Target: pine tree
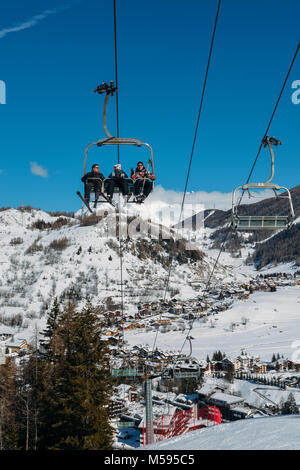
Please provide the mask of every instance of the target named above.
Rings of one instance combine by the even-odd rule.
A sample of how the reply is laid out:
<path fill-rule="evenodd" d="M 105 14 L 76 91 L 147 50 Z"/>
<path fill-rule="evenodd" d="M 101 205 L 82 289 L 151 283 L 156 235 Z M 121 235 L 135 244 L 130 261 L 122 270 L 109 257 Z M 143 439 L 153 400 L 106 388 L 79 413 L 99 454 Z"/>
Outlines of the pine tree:
<path fill-rule="evenodd" d="M 45 339 L 40 341 L 41 346 L 44 350 L 45 355 L 53 358 L 53 349 L 52 351 L 53 345 L 54 335 L 56 331 L 59 319 L 61 314 L 57 298 L 55 298 L 53 304 L 52 308 L 48 315 L 47 322 L 46 330 L 44 330 L 43 335 Z"/>
<path fill-rule="evenodd" d="M 19 450 L 19 428 L 16 415 L 17 393 L 17 368 L 11 359 L 7 359 L 5 364 L 0 366 L 0 450 Z"/>
<path fill-rule="evenodd" d="M 212 360 L 215 361 L 222 361 L 223 357 L 223 355 L 221 351 L 219 350 L 220 351 L 215 351 L 213 354 Z M 225 358 L 225 355 L 224 356 Z"/>
<path fill-rule="evenodd" d="M 109 424 L 107 412 L 107 406 L 109 402 L 109 357 L 106 345 L 101 339 L 101 332 L 99 320 L 89 303 L 83 311 L 76 312 L 70 303 L 59 316 L 55 329 L 51 333 L 50 339 L 51 347 L 46 348 L 49 355 L 45 368 L 45 377 L 49 377 L 46 384 L 44 381 L 44 390 L 42 396 L 42 404 L 46 417 L 42 432 L 41 448 L 49 449 L 111 449 L 112 443 L 112 430 Z"/>
<path fill-rule="evenodd" d="M 20 438 L 20 443 L 23 450 L 37 450 L 40 436 L 40 427 L 45 417 L 41 404 L 41 400 L 44 382 L 47 386 L 49 377 L 44 371 L 44 365 L 45 359 L 41 360 L 38 354 L 38 350 L 34 349 L 28 359 L 21 363 L 18 384 L 18 420 L 21 429 Z"/>
<path fill-rule="evenodd" d="M 296 403 L 293 393 L 290 393 L 286 402 L 281 403 L 280 409 L 281 413 L 281 414 L 286 415 L 293 414 L 297 414 L 299 413 L 299 409 Z"/>

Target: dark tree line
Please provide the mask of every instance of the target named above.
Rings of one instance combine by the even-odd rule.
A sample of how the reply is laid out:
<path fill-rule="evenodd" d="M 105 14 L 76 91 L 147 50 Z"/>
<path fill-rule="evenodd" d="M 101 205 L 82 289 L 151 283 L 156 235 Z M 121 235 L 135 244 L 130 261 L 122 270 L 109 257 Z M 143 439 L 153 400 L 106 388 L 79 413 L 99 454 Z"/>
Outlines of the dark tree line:
<path fill-rule="evenodd" d="M 253 231 L 246 240 L 241 237 L 241 231 L 235 234 L 231 233 L 228 238 L 227 228 L 223 226 L 231 221 L 231 210 L 227 211 L 216 210 L 205 222 L 205 226 L 212 228 L 223 227 L 216 230 L 210 237 L 213 241 L 213 248 L 220 248 L 226 236 L 224 250 L 233 253 L 238 253 L 242 246 L 257 244 L 252 257 L 248 257 L 247 264 L 254 264 L 258 270 L 270 263 L 279 263 L 295 261 L 298 265 L 300 262 L 300 228 L 299 224 L 292 226 L 290 230 L 284 230 L 275 235 L 275 231 L 265 230 Z M 259 202 L 248 204 L 240 204 L 239 211 L 239 215 L 287 215 L 289 212 L 289 206 L 286 199 L 282 198 L 269 198 Z M 300 216 L 300 184 L 290 190 L 296 218 Z M 205 211 L 207 217 L 210 211 Z M 282 196 L 287 195 L 284 192 Z M 270 238 L 271 234 L 275 236 Z"/>
<path fill-rule="evenodd" d="M 10 357 L 5 364 L 0 366 L 0 450 L 100 450 L 112 448 L 112 430 L 109 424 L 107 409 L 109 402 L 109 354 L 106 344 L 101 338 L 101 329 L 98 317 L 89 303 L 82 311 L 76 311 L 71 303 L 62 310 L 56 300 L 49 315 L 46 329 L 43 333 L 43 340 L 40 347 L 36 344 L 30 355 L 23 359 L 20 365 L 16 365 Z"/>
<path fill-rule="evenodd" d="M 257 245 L 253 257 L 254 262 L 258 269 L 260 269 L 270 263 L 279 263 L 295 261 L 300 258 L 300 226 L 298 225 L 293 226 L 288 230 L 284 230 L 262 244 Z"/>

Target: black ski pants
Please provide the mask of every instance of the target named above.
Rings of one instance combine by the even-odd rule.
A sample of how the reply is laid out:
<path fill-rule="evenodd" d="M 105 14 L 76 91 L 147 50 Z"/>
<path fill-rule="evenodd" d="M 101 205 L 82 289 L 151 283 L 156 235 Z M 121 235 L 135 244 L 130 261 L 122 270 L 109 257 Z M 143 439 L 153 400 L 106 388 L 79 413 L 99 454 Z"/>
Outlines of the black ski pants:
<path fill-rule="evenodd" d="M 92 191 L 95 192 L 95 201 L 97 201 L 100 195 L 101 191 L 101 181 L 96 181 L 89 183 L 89 182 L 85 184 L 85 198 L 89 203 L 90 199 L 90 195 Z"/>
<path fill-rule="evenodd" d="M 122 192 L 123 196 L 129 195 L 128 194 L 128 182 L 126 179 L 120 178 L 113 178 L 109 180 L 108 179 L 107 191 L 107 195 L 112 197 L 113 196 L 114 188 L 117 186 Z"/>
<path fill-rule="evenodd" d="M 151 181 L 147 180 L 145 180 L 145 185 L 143 179 L 137 179 L 134 183 L 134 195 L 136 196 L 141 194 L 142 192 L 145 197 L 146 197 L 149 195 L 152 189 L 153 184 Z M 144 188 L 143 186 L 144 183 Z"/>

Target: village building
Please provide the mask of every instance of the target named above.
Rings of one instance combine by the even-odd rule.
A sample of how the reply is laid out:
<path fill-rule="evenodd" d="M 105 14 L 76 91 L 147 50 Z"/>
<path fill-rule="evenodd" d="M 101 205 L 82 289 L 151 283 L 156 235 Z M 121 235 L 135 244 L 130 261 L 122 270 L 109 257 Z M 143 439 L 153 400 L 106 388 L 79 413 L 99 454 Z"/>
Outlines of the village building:
<path fill-rule="evenodd" d="M 266 363 L 262 363 L 260 364 L 254 364 L 253 367 L 253 372 L 256 373 L 265 374 L 267 371 L 267 365 Z"/>
<path fill-rule="evenodd" d="M 22 351 L 26 352 L 30 350 L 30 345 L 28 344 L 26 339 L 14 339 L 13 337 L 9 340 L 5 341 L 4 345 L 5 347 L 5 352 L 6 354 L 19 353 Z"/>
<path fill-rule="evenodd" d="M 231 395 L 225 393 L 215 392 L 206 400 L 206 404 L 215 406 L 219 408 L 222 417 L 222 421 L 225 420 L 232 421 L 234 417 L 233 410 L 237 405 L 241 405 L 245 402 L 243 398 Z"/>
<path fill-rule="evenodd" d="M 108 414 L 110 419 L 113 419 L 118 417 L 127 410 L 126 406 L 125 401 L 119 398 L 113 398 L 110 402 L 108 406 Z"/>

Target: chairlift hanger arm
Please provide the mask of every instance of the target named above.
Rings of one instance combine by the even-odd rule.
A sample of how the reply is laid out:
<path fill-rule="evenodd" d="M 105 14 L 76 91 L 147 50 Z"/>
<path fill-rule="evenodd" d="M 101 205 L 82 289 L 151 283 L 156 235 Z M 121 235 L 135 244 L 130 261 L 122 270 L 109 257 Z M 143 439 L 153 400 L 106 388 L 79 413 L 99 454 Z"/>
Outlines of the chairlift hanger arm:
<path fill-rule="evenodd" d="M 117 91 L 117 87 L 115 86 L 113 81 L 110 81 L 110 85 L 104 82 L 95 89 L 94 92 L 97 93 L 101 94 L 105 93 L 109 95 L 110 94 L 113 96 L 116 91 Z"/>
<path fill-rule="evenodd" d="M 190 343 L 189 344 L 189 350 L 190 348 L 188 356 L 184 356 L 187 358 L 191 358 L 192 354 L 192 347 L 191 336 L 189 335 L 187 335 L 184 342 L 180 352 L 181 353 L 184 347 L 186 342 Z"/>
<path fill-rule="evenodd" d="M 99 94 L 107 93 L 104 101 L 103 110 L 103 127 L 106 134 L 109 138 L 113 137 L 109 132 L 107 128 L 107 105 L 110 94 L 112 97 L 116 91 L 117 93 L 117 87 L 115 86 L 113 81 L 110 81 L 110 85 L 106 84 L 108 83 L 103 83 L 97 87 L 94 91 L 95 92 Z"/>
<path fill-rule="evenodd" d="M 274 166 L 275 168 L 273 145 L 281 145 L 281 141 L 273 137 L 269 138 L 267 134 L 262 141 L 261 145 L 265 147 L 268 146 L 271 157 L 271 175 L 269 179 L 263 183 L 247 183 L 234 189 L 232 196 L 232 223 L 234 228 L 250 229 L 279 228 L 286 228 L 290 227 L 293 220 L 294 220 L 295 216 L 291 195 L 288 189 L 272 182 L 274 175 Z M 238 213 L 238 209 L 241 199 L 237 204 L 236 197 L 237 192 L 241 189 L 244 191 L 249 191 L 249 189 L 272 189 L 276 198 L 279 198 L 278 191 L 283 190 L 287 192 L 285 198 L 289 200 L 289 215 L 285 216 L 240 216 Z"/>
<path fill-rule="evenodd" d="M 117 89 L 113 81 L 110 81 L 110 85 L 103 83 L 97 87 L 94 91 L 100 94 L 106 93 L 103 108 L 103 127 L 107 138 L 101 139 L 88 145 L 85 150 L 84 161 L 84 168 L 83 175 L 85 175 L 86 171 L 87 155 L 88 151 L 91 146 L 96 145 L 100 147 L 104 145 L 134 145 L 139 147 L 144 146 L 148 148 L 150 152 L 150 161 L 152 169 L 151 173 L 155 176 L 154 160 L 153 155 L 153 151 L 150 145 L 147 143 L 135 138 L 127 138 L 115 137 L 111 135 L 107 128 L 107 107 L 109 96 L 113 96 Z"/>
<path fill-rule="evenodd" d="M 238 189 L 242 189 L 244 191 L 251 189 L 273 189 L 278 190 L 282 187 L 272 182 L 275 172 L 275 162 L 274 153 L 272 145 L 282 145 L 282 142 L 277 139 L 273 137 L 269 138 L 267 134 L 262 141 L 262 145 L 265 147 L 268 146 L 270 152 L 271 160 L 271 175 L 269 179 L 264 182 L 260 183 L 247 183 L 239 187 L 234 190 L 233 197 L 235 197 L 235 194 Z"/>
<path fill-rule="evenodd" d="M 268 146 L 270 152 L 271 158 L 271 174 L 270 178 L 264 183 L 266 184 L 270 183 L 273 180 L 275 171 L 275 163 L 274 152 L 272 146 L 273 145 L 282 145 L 282 142 L 277 139 L 273 137 L 269 138 L 267 134 L 263 139 L 262 143 L 264 147 Z"/>

